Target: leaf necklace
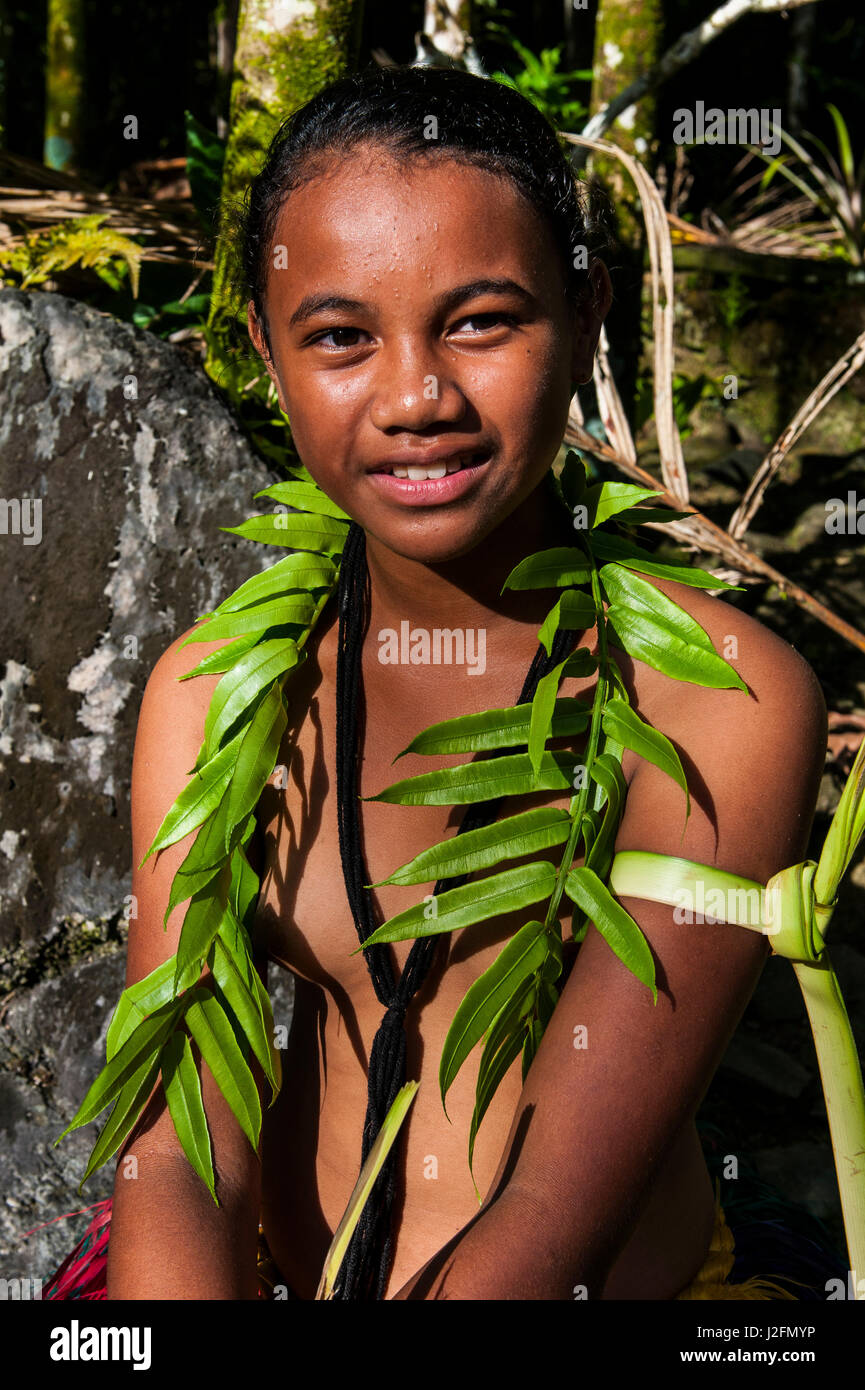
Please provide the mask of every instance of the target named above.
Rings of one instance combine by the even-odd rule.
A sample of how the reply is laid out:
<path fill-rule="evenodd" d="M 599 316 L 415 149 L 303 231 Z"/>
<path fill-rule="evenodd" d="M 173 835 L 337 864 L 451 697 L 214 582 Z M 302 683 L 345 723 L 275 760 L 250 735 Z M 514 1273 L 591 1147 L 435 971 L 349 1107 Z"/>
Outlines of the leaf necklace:
<path fill-rule="evenodd" d="M 369 619 L 369 594 L 364 531 L 355 523 L 350 525 L 342 557 L 338 591 L 339 633 L 336 684 L 336 781 L 340 853 L 347 896 L 361 944 L 376 930 L 368 885 L 370 881 L 363 854 L 358 789 L 358 719 L 362 697 L 362 650 Z M 388 945 L 373 946 L 364 952 L 377 998 L 387 1008 L 371 1046 L 368 1074 L 368 1103 L 362 1142 L 362 1163 L 366 1161 L 386 1116 L 405 1081 L 406 1059 L 405 1011 L 430 971 L 439 943 L 438 936 L 426 936 L 414 941 L 400 979 L 395 981 Z M 396 1185 L 396 1148 L 387 1157 L 345 1255 L 336 1299 L 383 1298 L 392 1257 L 391 1215 Z M 541 644 L 533 658 L 517 704 L 530 702 L 540 680 L 573 646 L 573 635 L 560 631 L 549 654 Z M 468 807 L 456 835 L 491 824 L 499 811 L 501 797 Z M 465 884 L 468 874 L 437 880 L 433 894 Z"/>
<path fill-rule="evenodd" d="M 381 944 L 413 939 L 425 963 L 429 938 L 537 904 L 539 919 L 526 922 L 468 991 L 446 1035 L 438 1070 L 442 1101 L 473 1048 L 482 1047 L 468 1146 L 469 1171 L 477 1132 L 497 1088 L 520 1052 L 524 1082 L 559 996 L 563 942 L 558 911 L 563 894 L 574 903 L 571 940 L 581 942 L 591 922 L 619 959 L 658 999 L 653 957 L 639 925 L 618 901 L 622 895 L 675 904 L 699 881 L 728 899 L 731 885 L 760 899 L 758 912 L 723 905 L 716 918 L 772 934 L 772 951 L 792 959 L 810 1015 L 827 1103 L 852 1269 L 865 1268 L 865 1169 L 853 1161 L 865 1148 L 865 1088 L 847 1013 L 823 942 L 838 884 L 865 829 L 865 741 L 859 751 L 819 860 L 784 868 L 764 886 L 713 866 L 641 851 L 614 852 L 627 789 L 620 763 L 625 746 L 675 780 L 690 806 L 686 776 L 673 743 L 636 713 L 606 639 L 670 679 L 748 693 L 745 683 L 694 618 L 641 575 L 716 591 L 736 588 L 689 563 L 660 563 L 634 540 L 632 527 L 688 515 L 644 504 L 658 491 L 617 482 L 588 483 L 582 458 L 570 450 L 560 475 L 546 480 L 573 518 L 575 545 L 549 548 L 521 559 L 502 587 L 560 591 L 537 635 L 541 644 L 517 705 L 443 721 L 421 731 L 402 753 L 469 755 L 461 765 L 400 780 L 368 799 L 403 805 L 470 805 L 459 831 L 394 869 L 382 883 L 408 886 L 437 880 L 433 917 L 422 902 L 372 930 L 358 828 L 354 739 L 360 625 L 339 607 L 348 676 L 338 688 L 338 783 L 344 788 L 339 841 L 363 953 Z M 252 1148 L 258 1150 L 262 1115 L 252 1056 L 277 1097 L 282 1075 L 270 1001 L 253 963 L 251 934 L 261 885 L 244 849 L 255 828 L 255 806 L 274 772 L 287 719 L 285 685 L 341 577 L 343 550 L 355 557 L 345 569 L 345 594 L 366 570 L 351 520 L 301 467 L 262 491 L 278 508 L 225 531 L 291 552 L 229 595 L 183 643 L 231 639 L 179 679 L 218 674 L 196 764 L 142 860 L 198 831 L 171 885 L 164 922 L 178 904 L 187 903 L 177 953 L 122 993 L 106 1035 L 106 1063 L 58 1141 L 112 1106 L 79 1186 L 126 1143 L 159 1080 L 182 1150 L 218 1205 L 211 1139 L 193 1046 L 214 1077 Z M 357 1223 L 417 1089 L 416 1081 L 403 1086 L 381 1123 L 381 1111 L 405 1058 L 402 1014 L 423 977 L 414 962 L 396 985 L 387 960 L 379 979 L 387 1012 L 377 1036 L 362 1170 L 332 1244 L 316 1297 L 331 1298 Z M 388 1257 L 386 1221 L 360 1240 L 351 1280 L 381 1290 Z M 574 788 L 569 810 L 546 806 L 495 820 L 501 797 Z M 557 695 L 560 679 L 594 672 L 599 674 L 590 705 Z M 558 869 L 546 858 L 504 869 L 470 884 L 467 875 L 564 844 Z M 567 635 L 598 622 L 598 655 L 572 645 Z M 547 749 L 547 741 L 588 730 L 584 752 Z M 580 840 L 585 850 L 583 865 L 573 867 Z"/>

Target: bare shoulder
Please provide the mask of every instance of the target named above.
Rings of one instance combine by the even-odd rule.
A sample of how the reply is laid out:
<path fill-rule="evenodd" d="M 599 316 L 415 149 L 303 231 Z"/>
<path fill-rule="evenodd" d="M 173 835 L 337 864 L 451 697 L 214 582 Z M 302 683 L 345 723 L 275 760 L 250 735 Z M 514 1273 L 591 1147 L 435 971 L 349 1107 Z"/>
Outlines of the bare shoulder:
<path fill-rule="evenodd" d="M 131 800 L 133 871 L 132 892 L 137 904 L 137 918 L 131 923 L 128 949 L 129 967 L 128 982 L 149 972 L 176 949 L 184 909 L 182 905 L 173 910 L 166 933 L 162 931 L 162 918 L 173 876 L 191 846 L 194 832 L 155 855 L 142 868 L 141 862 L 168 810 L 188 783 L 203 740 L 206 712 L 219 675 L 205 675 L 182 680 L 206 655 L 224 645 L 223 641 L 182 645 L 195 630 L 194 626 L 178 636 L 156 661 L 141 701 L 133 755 Z"/>
<path fill-rule="evenodd" d="M 825 759 L 828 718 L 822 690 L 812 667 L 791 644 L 724 600 L 674 582 L 651 579 L 658 589 L 684 609 L 705 630 L 719 654 L 738 672 L 748 689 L 714 689 L 671 679 L 636 662 L 633 678 L 641 715 L 673 741 L 681 758 L 692 795 L 692 814 L 679 848 L 684 799 L 682 791 L 663 772 L 640 759 L 629 795 L 630 818 L 624 839 L 663 840 L 665 844 L 617 842 L 617 848 L 644 848 L 712 863 L 764 881 L 779 869 L 804 857 Z"/>

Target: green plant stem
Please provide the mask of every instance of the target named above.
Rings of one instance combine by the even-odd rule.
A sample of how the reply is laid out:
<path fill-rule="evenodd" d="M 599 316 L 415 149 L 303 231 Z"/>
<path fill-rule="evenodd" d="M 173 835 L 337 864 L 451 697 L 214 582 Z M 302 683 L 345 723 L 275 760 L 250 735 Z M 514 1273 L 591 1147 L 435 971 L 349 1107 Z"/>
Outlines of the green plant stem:
<path fill-rule="evenodd" d="M 857 1299 L 865 1300 L 865 1093 L 860 1065 L 848 1014 L 828 952 L 824 951 L 817 962 L 792 962 L 804 999 L 812 1031 L 824 1093 L 850 1263 Z"/>
<path fill-rule="evenodd" d="M 570 811 L 572 818 L 571 828 L 548 907 L 544 923 L 546 928 L 551 929 L 556 917 L 563 892 L 566 878 L 572 866 L 591 786 L 591 769 L 598 747 L 603 709 L 607 697 L 608 687 L 605 619 L 598 570 L 590 553 L 592 562 L 591 577 L 592 594 L 598 615 L 598 645 L 599 655 L 598 678 L 594 697 L 585 764 L 586 776 L 577 796 L 572 800 Z"/>

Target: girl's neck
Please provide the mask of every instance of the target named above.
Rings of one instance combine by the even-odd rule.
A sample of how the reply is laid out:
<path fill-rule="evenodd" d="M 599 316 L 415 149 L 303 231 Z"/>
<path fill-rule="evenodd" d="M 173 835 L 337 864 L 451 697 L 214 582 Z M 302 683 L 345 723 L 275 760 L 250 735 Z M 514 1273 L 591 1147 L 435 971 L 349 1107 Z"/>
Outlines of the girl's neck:
<path fill-rule="evenodd" d="M 442 564 L 430 565 L 400 556 L 367 533 L 366 553 L 370 582 L 371 622 L 377 627 L 397 627 L 404 619 L 421 628 L 470 628 L 482 625 L 491 630 L 516 622 L 527 625 L 540 623 L 554 602 L 549 590 L 500 591 L 507 577 L 522 558 L 549 547 L 574 545 L 574 534 L 568 515 L 545 481 L 492 533 L 465 555 Z"/>

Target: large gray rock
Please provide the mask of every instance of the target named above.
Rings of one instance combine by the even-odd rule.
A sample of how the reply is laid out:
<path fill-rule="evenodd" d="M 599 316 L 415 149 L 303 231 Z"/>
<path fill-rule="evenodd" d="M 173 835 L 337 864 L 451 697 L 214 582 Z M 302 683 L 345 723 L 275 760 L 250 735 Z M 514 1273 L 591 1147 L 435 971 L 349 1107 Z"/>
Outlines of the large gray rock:
<path fill-rule="evenodd" d="M 179 633 L 250 575 L 280 556 L 220 531 L 259 509 L 252 495 L 275 477 L 255 455 L 206 377 L 167 343 L 56 294 L 3 291 L 0 300 L 0 641 L 0 992 L 11 992 L 0 1014 L 0 1277 L 46 1277 L 86 1226 L 87 1217 L 50 1226 L 21 1243 L 24 1231 L 100 1199 L 110 1188 L 109 1169 L 76 1193 L 97 1125 L 52 1146 L 104 1061 L 105 1030 L 122 985 L 126 898 L 131 888 L 130 781 L 133 741 L 143 687 L 158 656 Z"/>
<path fill-rule="evenodd" d="M 251 497 L 273 477 L 252 451 L 206 378 L 167 343 L 56 294 L 4 291 L 0 296 L 0 562 L 4 599 L 0 645 L 0 751 L 6 783 L 0 819 L 0 982 L 21 983 L 39 974 L 54 937 L 86 922 L 106 922 L 121 911 L 131 872 L 129 800 L 132 745 L 143 686 L 158 656 L 191 622 L 278 554 L 221 532 L 258 509 Z M 1 533 L 9 502 L 9 534 Z"/>
<path fill-rule="evenodd" d="M 111 1162 L 92 1176 L 80 1194 L 77 1189 L 104 1117 L 70 1134 L 56 1148 L 53 1143 L 73 1117 L 90 1083 L 104 1064 L 105 1038 L 112 1011 L 123 986 L 124 966 L 122 952 L 84 962 L 44 982 L 7 998 L 0 1025 L 0 1192 L 0 1278 L 39 1280 L 44 1284 L 85 1232 L 90 1216 L 85 1214 L 58 1221 L 58 1217 L 79 1212 L 111 1194 L 114 1170 Z M 271 965 L 268 978 L 276 1023 L 290 1026 L 293 999 L 292 976 Z"/>

